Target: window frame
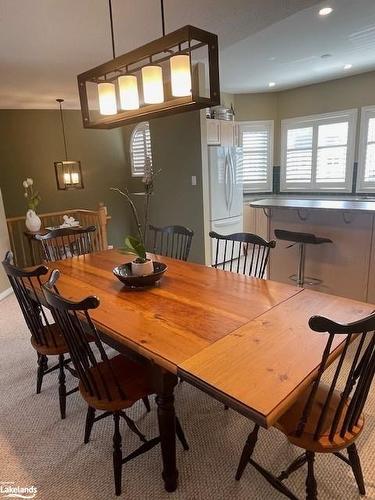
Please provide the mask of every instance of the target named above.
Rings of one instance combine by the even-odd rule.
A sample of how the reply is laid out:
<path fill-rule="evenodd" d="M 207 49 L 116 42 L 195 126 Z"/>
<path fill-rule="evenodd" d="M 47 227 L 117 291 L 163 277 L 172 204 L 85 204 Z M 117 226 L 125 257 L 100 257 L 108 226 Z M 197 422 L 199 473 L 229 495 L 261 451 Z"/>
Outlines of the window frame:
<path fill-rule="evenodd" d="M 242 135 L 243 129 L 262 130 L 267 130 L 269 134 L 268 154 L 267 175 L 267 180 L 263 183 L 255 183 L 251 184 L 243 182 L 243 191 L 245 194 L 250 193 L 273 193 L 273 171 L 274 141 L 274 120 L 258 120 L 256 121 L 238 121 L 238 138 L 239 147 L 242 147 Z"/>
<path fill-rule="evenodd" d="M 355 155 L 356 133 L 357 118 L 358 110 L 355 108 L 334 112 L 297 117 L 281 120 L 280 149 L 280 192 L 341 192 L 345 193 L 352 192 L 354 163 Z M 345 181 L 340 185 L 329 182 L 316 182 L 318 143 L 318 127 L 325 124 L 340 123 L 344 121 L 348 121 L 348 132 Z M 290 184 L 286 182 L 287 151 L 287 142 L 288 130 L 308 127 L 313 127 L 312 150 L 312 179 L 309 183 L 305 182 L 295 183 Z"/>
<path fill-rule="evenodd" d="M 133 129 L 130 138 L 130 152 L 131 174 L 132 177 L 144 177 L 144 169 L 142 172 L 135 170 L 133 149 L 134 147 L 133 142 L 134 144 L 134 138 L 136 134 L 141 130 L 148 129 L 150 136 L 151 159 L 151 165 L 152 163 L 152 149 L 151 134 L 150 125 L 148 121 L 144 121 L 137 124 Z M 147 153 L 147 145 L 144 140 L 144 145 Z"/>
<path fill-rule="evenodd" d="M 358 166 L 357 170 L 356 191 L 358 193 L 371 193 L 375 192 L 375 182 L 365 182 L 365 171 L 367 150 L 368 140 L 367 142 L 369 122 L 371 118 L 375 118 L 375 105 L 370 106 L 366 106 L 361 108 L 361 113 L 360 126 L 358 146 Z"/>

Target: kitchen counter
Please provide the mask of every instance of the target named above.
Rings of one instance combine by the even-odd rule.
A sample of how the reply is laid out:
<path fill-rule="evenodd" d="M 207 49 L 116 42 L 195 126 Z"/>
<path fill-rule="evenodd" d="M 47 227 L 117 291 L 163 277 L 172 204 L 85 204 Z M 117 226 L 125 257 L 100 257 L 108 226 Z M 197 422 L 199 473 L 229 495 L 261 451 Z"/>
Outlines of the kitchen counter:
<path fill-rule="evenodd" d="M 250 206 L 254 208 L 274 208 L 297 209 L 320 210 L 354 211 L 358 211 L 368 213 L 375 213 L 375 199 L 370 199 L 355 197 L 344 199 L 314 198 L 275 196 L 249 201 Z"/>

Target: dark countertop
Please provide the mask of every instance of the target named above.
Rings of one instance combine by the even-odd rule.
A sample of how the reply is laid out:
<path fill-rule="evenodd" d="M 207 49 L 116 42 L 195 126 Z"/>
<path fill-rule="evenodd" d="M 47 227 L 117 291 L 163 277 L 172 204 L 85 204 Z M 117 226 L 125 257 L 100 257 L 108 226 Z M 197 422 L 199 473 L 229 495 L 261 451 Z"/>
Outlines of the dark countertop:
<path fill-rule="evenodd" d="M 355 197 L 344 199 L 322 198 L 314 197 L 307 198 L 296 196 L 285 197 L 285 196 L 270 196 L 265 198 L 249 201 L 248 202 L 251 207 L 258 208 L 274 208 L 297 209 L 327 210 L 348 211 L 375 212 L 375 197 L 371 200 L 367 200 L 363 198 Z"/>

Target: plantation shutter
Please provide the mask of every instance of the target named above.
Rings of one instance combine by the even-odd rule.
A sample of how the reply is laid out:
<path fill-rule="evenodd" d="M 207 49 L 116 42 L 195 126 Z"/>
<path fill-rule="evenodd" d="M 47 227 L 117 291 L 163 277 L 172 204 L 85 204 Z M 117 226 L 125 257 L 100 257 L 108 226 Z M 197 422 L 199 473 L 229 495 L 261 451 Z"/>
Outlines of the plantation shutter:
<path fill-rule="evenodd" d="M 313 115 L 308 117 L 284 120 L 282 122 L 281 167 L 281 190 L 310 191 L 330 190 L 334 191 L 338 190 L 350 192 L 352 188 L 352 176 L 354 160 L 354 153 L 356 122 L 357 110 L 348 110 L 320 115 Z"/>
<path fill-rule="evenodd" d="M 272 169 L 273 121 L 265 122 L 248 122 L 240 124 L 240 138 L 243 156 L 243 168 L 242 172 L 244 192 L 259 191 L 272 191 Z"/>
<path fill-rule="evenodd" d="M 361 113 L 361 123 L 359 144 L 358 161 L 357 192 L 375 192 L 375 105 L 362 108 Z"/>
<path fill-rule="evenodd" d="M 134 129 L 131 138 L 131 143 L 130 147 L 132 175 L 135 176 L 143 176 L 146 159 L 148 156 L 152 164 L 152 159 L 151 140 L 149 124 L 148 122 L 142 122 L 137 125 Z"/>

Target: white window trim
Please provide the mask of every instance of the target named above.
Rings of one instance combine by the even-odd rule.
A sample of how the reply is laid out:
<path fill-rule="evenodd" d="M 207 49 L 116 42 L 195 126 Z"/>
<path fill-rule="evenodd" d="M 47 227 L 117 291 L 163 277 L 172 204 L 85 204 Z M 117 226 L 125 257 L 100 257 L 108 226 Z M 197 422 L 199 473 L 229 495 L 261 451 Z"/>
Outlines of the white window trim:
<path fill-rule="evenodd" d="M 131 169 L 131 173 L 132 177 L 143 177 L 144 175 L 144 171 L 142 172 L 136 171 L 134 170 L 133 153 L 133 142 L 134 136 L 138 131 L 142 129 L 149 128 L 149 122 L 145 121 L 137 124 L 136 125 L 133 130 L 131 134 L 130 141 L 130 155 Z M 145 143 L 145 145 L 145 151 L 147 148 Z M 150 139 L 151 141 L 151 136 Z M 151 160 L 152 162 L 152 157 Z"/>
<path fill-rule="evenodd" d="M 358 165 L 356 187 L 356 192 L 360 193 L 375 192 L 375 182 L 364 182 L 365 173 L 365 169 L 367 148 L 367 142 L 369 119 L 371 118 L 375 118 L 375 105 L 360 108 L 361 112 L 360 131 L 358 149 Z"/>
<path fill-rule="evenodd" d="M 357 116 L 358 112 L 356 108 L 340 111 L 306 116 L 281 120 L 281 131 L 280 192 L 317 192 L 321 191 L 330 192 L 352 192 L 353 174 L 355 147 Z M 347 118 L 349 123 L 348 132 L 346 175 L 345 182 L 338 186 L 331 183 L 318 183 L 314 182 L 308 183 L 299 183 L 287 184 L 286 179 L 287 134 L 288 129 L 293 128 L 302 128 L 313 125 L 316 126 L 327 123 L 341 122 L 343 118 Z M 315 163 L 316 149 L 316 145 L 313 141 L 312 151 L 313 149 L 313 164 Z"/>
<path fill-rule="evenodd" d="M 274 120 L 262 120 L 260 121 L 242 121 L 238 122 L 239 130 L 239 146 L 242 147 L 242 129 L 245 128 L 251 129 L 268 128 L 269 130 L 270 137 L 268 154 L 267 177 L 267 181 L 264 183 L 253 183 L 251 187 L 247 184 L 244 183 L 244 193 L 261 192 L 267 193 L 273 191 L 273 162 L 274 140 Z"/>

